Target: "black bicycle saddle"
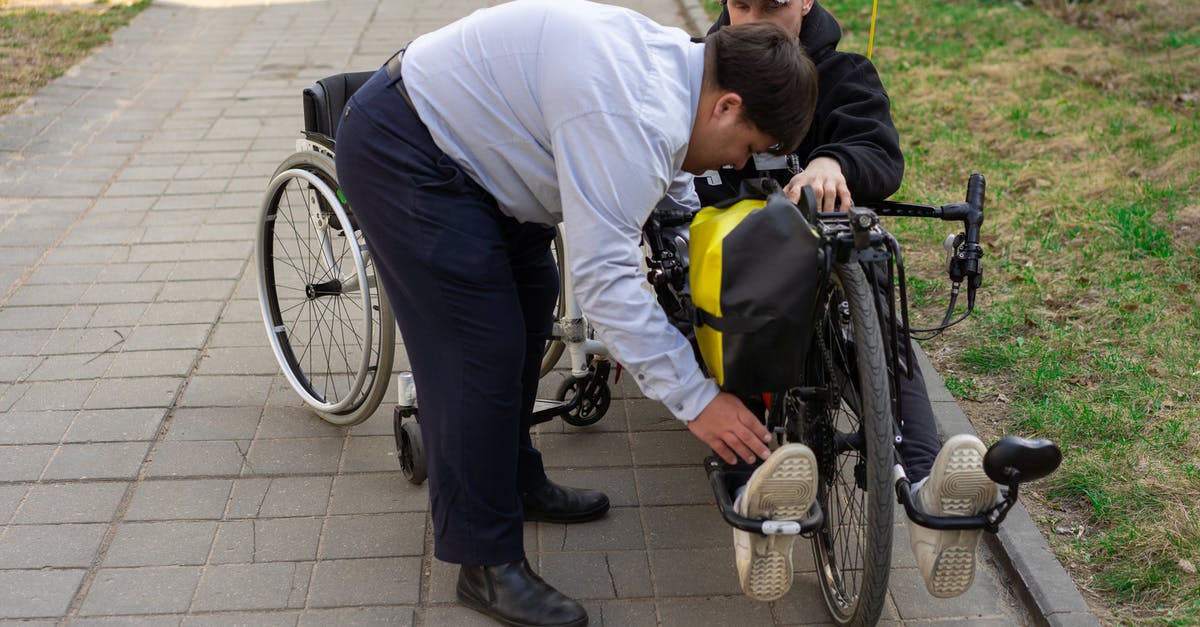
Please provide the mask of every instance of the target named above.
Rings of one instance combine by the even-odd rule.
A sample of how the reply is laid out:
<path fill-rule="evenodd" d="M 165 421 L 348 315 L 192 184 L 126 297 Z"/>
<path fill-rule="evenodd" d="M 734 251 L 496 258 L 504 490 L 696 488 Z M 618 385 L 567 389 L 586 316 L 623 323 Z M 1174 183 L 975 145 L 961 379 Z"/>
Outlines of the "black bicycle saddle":
<path fill-rule="evenodd" d="M 1028 439 L 1015 436 L 1005 436 L 989 448 L 983 460 L 984 469 L 989 478 L 1000 484 L 1007 485 L 1014 479 L 1020 482 L 1034 481 L 1048 475 L 1057 469 L 1062 459 L 1062 452 L 1056 444 L 1046 439 Z"/>

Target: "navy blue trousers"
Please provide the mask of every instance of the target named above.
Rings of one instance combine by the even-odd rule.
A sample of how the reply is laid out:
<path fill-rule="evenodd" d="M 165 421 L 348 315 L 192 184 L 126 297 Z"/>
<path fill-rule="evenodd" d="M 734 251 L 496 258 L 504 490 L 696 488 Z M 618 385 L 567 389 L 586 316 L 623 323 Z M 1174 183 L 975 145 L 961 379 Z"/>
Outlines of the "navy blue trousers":
<path fill-rule="evenodd" d="M 552 314 L 558 291 L 558 271 L 549 250 L 554 227 L 520 223 L 500 212 L 493 198 L 435 145 L 427 130 L 382 69 L 352 96 L 337 130 L 336 163 L 339 182 L 358 221 L 392 305 L 412 368 L 417 389 L 437 558 L 455 564 L 492 565 L 524 558 L 521 492 L 542 486 L 547 481 L 539 452 L 533 447 L 529 432 L 542 352 L 552 324 Z"/>

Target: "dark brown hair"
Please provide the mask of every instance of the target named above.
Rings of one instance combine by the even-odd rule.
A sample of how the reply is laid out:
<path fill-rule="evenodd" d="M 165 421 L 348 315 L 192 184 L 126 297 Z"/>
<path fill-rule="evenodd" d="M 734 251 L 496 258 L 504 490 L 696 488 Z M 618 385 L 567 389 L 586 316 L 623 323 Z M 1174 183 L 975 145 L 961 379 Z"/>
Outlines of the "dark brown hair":
<path fill-rule="evenodd" d="M 743 118 L 759 130 L 779 142 L 774 152 L 784 154 L 794 151 L 803 139 L 812 123 L 818 95 L 818 78 L 815 66 L 799 44 L 797 37 L 776 24 L 762 22 L 724 27 L 706 37 L 705 81 L 712 87 L 736 93 L 743 99 Z"/>

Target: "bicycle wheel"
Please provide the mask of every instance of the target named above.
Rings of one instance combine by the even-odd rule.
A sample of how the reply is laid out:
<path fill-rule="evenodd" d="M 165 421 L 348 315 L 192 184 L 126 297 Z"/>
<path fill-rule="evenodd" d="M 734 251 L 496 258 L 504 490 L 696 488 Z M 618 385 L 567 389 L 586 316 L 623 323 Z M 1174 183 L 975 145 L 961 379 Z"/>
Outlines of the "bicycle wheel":
<path fill-rule="evenodd" d="M 814 534 L 813 545 L 821 588 L 831 616 L 838 625 L 875 625 L 885 600 L 890 565 L 894 503 L 890 487 L 893 453 L 889 391 L 883 340 L 869 285 L 859 264 L 837 265 L 816 317 L 816 330 L 804 387 L 791 390 L 773 403 L 783 414 L 791 438 L 808 444 L 816 454 L 820 471 L 818 499 L 825 512 L 825 524 Z"/>
<path fill-rule="evenodd" d="M 270 344 L 286 378 L 304 401 L 329 423 L 354 426 L 376 411 L 386 391 L 395 347 L 395 323 L 362 235 L 355 229 L 337 185 L 333 161 L 323 154 L 310 151 L 293 154 L 276 170 L 262 205 L 257 242 L 257 259 L 260 302 Z"/>
<path fill-rule="evenodd" d="M 561 231 L 557 231 L 553 241 L 551 250 L 559 270 L 559 296 L 553 314 L 555 323 L 559 320 L 565 308 L 565 294 L 566 286 L 563 274 L 568 270 L 562 265 L 562 257 L 560 253 L 564 247 Z M 544 377 L 552 371 L 560 359 L 565 349 L 565 345 L 561 338 L 553 336 L 547 340 L 542 359 L 539 376 Z"/>

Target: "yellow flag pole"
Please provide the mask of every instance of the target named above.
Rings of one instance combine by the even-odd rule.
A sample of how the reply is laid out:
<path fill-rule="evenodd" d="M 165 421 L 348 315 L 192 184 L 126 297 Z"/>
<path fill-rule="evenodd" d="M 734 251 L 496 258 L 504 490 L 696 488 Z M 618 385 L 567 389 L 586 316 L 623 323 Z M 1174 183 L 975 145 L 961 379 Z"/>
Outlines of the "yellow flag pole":
<path fill-rule="evenodd" d="M 873 46 L 873 42 L 875 34 L 875 30 L 878 0 L 873 0 L 870 26 L 869 33 L 869 37 L 867 55 L 868 60 L 870 60 L 872 56 Z"/>

